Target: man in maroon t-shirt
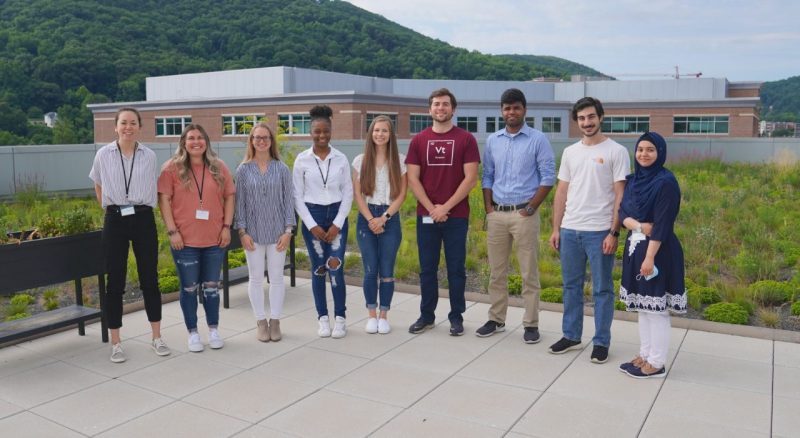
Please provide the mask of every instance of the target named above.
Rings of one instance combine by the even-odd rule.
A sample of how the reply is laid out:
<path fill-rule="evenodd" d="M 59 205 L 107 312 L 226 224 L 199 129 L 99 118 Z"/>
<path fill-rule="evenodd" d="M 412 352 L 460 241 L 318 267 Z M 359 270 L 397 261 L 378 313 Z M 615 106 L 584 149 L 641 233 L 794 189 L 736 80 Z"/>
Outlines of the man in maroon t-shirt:
<path fill-rule="evenodd" d="M 476 140 L 469 132 L 454 125 L 452 120 L 457 103 L 455 97 L 449 90 L 443 88 L 433 92 L 429 98 L 429 111 L 433 120 L 433 125 L 414 136 L 410 144 L 406 160 L 409 186 L 418 200 L 417 213 L 417 236 L 420 271 L 421 302 L 419 319 L 408 328 L 410 333 L 421 333 L 434 326 L 436 305 L 438 301 L 438 270 L 441 249 L 444 244 L 445 258 L 447 268 L 451 311 L 448 316 L 451 324 L 450 332 L 451 336 L 462 336 L 464 331 L 462 314 L 465 310 L 465 290 L 466 274 L 465 269 L 466 247 L 469 213 L 468 194 L 476 184 L 480 157 Z"/>

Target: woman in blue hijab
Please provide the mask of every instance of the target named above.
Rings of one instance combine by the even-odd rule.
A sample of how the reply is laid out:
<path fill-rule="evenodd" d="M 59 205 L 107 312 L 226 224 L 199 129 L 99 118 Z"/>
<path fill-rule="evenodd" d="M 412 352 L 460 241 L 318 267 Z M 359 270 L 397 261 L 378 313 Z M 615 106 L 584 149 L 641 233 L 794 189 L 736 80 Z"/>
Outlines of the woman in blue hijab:
<path fill-rule="evenodd" d="M 666 142 L 662 136 L 654 132 L 646 132 L 637 141 L 635 151 L 635 172 L 628 176 L 619 216 L 628 233 L 623 260 L 620 300 L 625 303 L 628 311 L 639 312 L 640 352 L 632 361 L 621 365 L 620 370 L 635 378 L 665 377 L 665 365 L 669 348 L 670 320 L 669 312 L 685 313 L 687 304 L 684 279 L 684 260 L 682 247 L 673 230 L 680 205 L 680 188 L 674 175 L 664 167 L 667 155 Z"/>

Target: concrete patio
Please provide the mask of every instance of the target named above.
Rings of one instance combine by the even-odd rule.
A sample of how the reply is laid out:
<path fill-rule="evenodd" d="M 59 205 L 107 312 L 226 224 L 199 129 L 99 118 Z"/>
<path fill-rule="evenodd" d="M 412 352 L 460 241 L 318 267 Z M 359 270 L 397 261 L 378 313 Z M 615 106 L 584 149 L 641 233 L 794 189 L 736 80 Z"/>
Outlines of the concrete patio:
<path fill-rule="evenodd" d="M 547 354 L 547 347 L 560 337 L 561 313 L 542 311 L 540 319 L 542 342 L 533 346 L 522 343 L 521 308 L 509 308 L 507 332 L 479 339 L 473 331 L 485 322 L 488 304 L 469 302 L 465 318 L 465 337 L 448 337 L 447 299 L 440 299 L 438 327 L 421 335 L 408 334 L 407 327 L 418 315 L 419 296 L 397 292 L 390 315 L 392 334 L 365 334 L 363 298 L 359 287 L 348 286 L 349 332 L 345 339 L 319 339 L 309 279 L 298 279 L 298 286 L 287 290 L 282 342 L 259 343 L 255 338 L 255 325 L 244 284 L 232 287 L 231 309 L 222 309 L 220 330 L 226 341 L 224 349 L 189 354 L 178 302 L 164 305 L 163 336 L 174 353 L 158 358 L 149 347 L 149 325 L 142 310 L 125 316 L 123 332 L 127 362 L 115 365 L 108 360 L 110 346 L 100 342 L 99 324 L 90 325 L 84 338 L 72 330 L 0 349 L 0 437 L 131 437 L 188 436 L 197 437 L 330 436 L 595 437 L 800 437 L 800 344 L 673 328 L 667 379 L 634 380 L 618 371 L 618 364 L 634 356 L 638 348 L 638 332 L 635 322 L 614 321 L 610 362 L 602 365 L 590 364 L 592 317 L 585 317 L 584 349 L 561 355 Z M 204 341 L 208 330 L 201 324 Z"/>

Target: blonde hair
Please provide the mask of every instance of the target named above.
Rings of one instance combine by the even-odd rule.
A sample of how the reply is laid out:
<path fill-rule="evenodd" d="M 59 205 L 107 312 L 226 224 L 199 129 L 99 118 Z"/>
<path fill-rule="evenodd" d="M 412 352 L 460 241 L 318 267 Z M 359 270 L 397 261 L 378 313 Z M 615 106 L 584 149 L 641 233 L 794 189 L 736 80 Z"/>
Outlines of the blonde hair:
<path fill-rule="evenodd" d="M 181 135 L 178 147 L 174 155 L 165 163 L 164 167 L 173 166 L 177 169 L 178 176 L 183 185 L 188 187 L 190 182 L 189 176 L 191 172 L 191 164 L 189 155 L 186 149 L 186 138 L 189 132 L 196 130 L 200 132 L 204 138 L 207 146 L 203 156 L 203 159 L 214 179 L 217 183 L 220 190 L 224 190 L 224 177 L 219 165 L 219 160 L 216 153 L 212 149 L 209 137 L 204 128 L 198 124 L 189 124 L 185 128 Z"/>

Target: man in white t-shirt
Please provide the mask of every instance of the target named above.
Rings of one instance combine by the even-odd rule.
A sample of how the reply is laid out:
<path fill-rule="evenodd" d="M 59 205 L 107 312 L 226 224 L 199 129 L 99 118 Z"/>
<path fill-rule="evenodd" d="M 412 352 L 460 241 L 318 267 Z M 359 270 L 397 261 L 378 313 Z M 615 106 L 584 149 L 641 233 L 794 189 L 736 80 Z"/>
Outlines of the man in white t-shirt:
<path fill-rule="evenodd" d="M 551 247 L 560 253 L 562 270 L 564 311 L 562 323 L 563 337 L 549 348 L 549 353 L 558 354 L 580 348 L 583 325 L 583 290 L 587 259 L 591 270 L 595 328 L 591 358 L 592 363 L 603 363 L 607 361 L 610 342 L 610 328 L 613 318 L 615 296 L 613 288 L 612 274 L 620 227 L 618 212 L 630 166 L 630 157 L 626 148 L 602 134 L 601 128 L 604 111 L 600 101 L 591 97 L 583 97 L 573 106 L 572 115 L 582 134 L 582 140 L 564 149 L 558 174 L 558 184 L 554 200 L 553 231 L 550 240 Z"/>

